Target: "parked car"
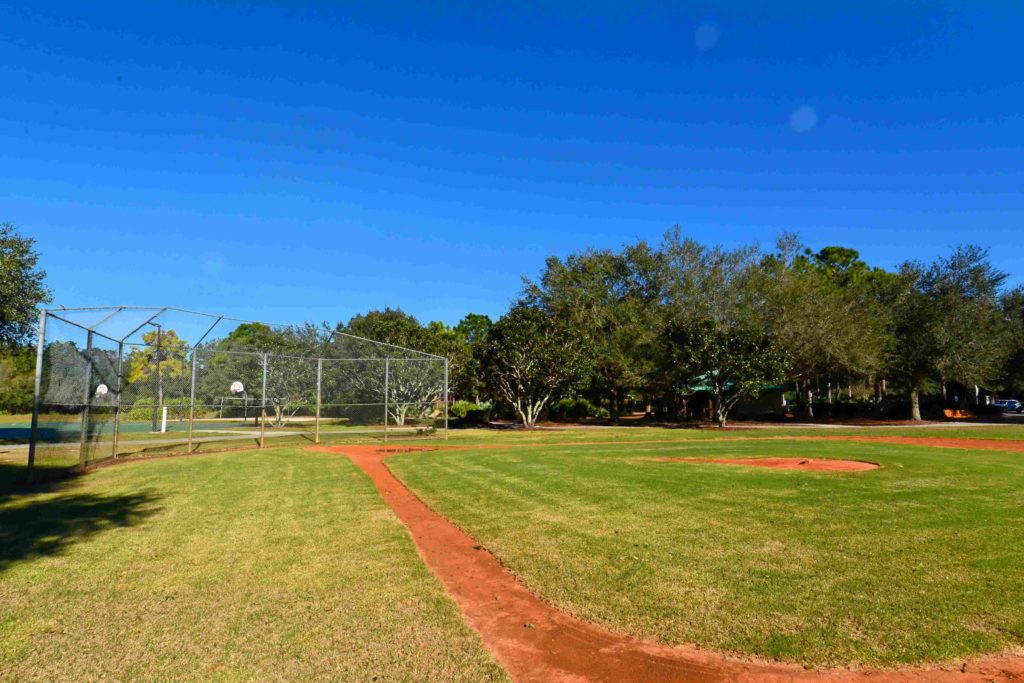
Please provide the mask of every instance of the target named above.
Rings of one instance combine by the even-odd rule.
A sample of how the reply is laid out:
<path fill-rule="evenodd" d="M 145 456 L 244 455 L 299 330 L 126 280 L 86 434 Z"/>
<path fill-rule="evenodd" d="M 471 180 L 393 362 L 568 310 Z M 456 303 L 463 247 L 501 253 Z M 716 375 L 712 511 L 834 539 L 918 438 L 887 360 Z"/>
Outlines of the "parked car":
<path fill-rule="evenodd" d="M 1020 401 L 1013 399 L 1004 399 L 1000 400 L 995 400 L 992 404 L 1000 408 L 1005 412 L 1024 413 L 1024 405 L 1022 405 Z"/>

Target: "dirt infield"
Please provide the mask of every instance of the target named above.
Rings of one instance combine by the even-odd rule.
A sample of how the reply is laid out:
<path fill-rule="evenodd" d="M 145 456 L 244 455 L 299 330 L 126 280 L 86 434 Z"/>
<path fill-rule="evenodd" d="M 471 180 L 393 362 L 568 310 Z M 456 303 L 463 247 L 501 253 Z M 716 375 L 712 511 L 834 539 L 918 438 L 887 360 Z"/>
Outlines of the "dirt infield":
<path fill-rule="evenodd" d="M 856 472 L 873 470 L 879 468 L 878 464 L 865 461 L 824 459 L 820 460 L 794 457 L 740 458 L 699 458 L 677 457 L 659 457 L 646 459 L 661 462 L 712 463 L 764 468 L 826 472 Z"/>
<path fill-rule="evenodd" d="M 890 681 L 894 683 L 1024 681 L 1024 657 L 986 657 L 937 668 L 888 671 L 807 670 L 799 666 L 742 660 L 690 646 L 670 647 L 619 635 L 561 612 L 528 591 L 492 555 L 468 535 L 424 504 L 388 470 L 383 459 L 397 451 L 440 450 L 444 447 L 404 447 L 387 451 L 377 446 L 329 446 L 309 449 L 345 455 L 370 476 L 384 499 L 408 529 L 425 564 L 438 577 L 488 648 L 516 682 L 575 683 L 586 681 L 615 681 L 699 683 L 733 681 L 743 683 Z"/>
<path fill-rule="evenodd" d="M 953 449 L 978 450 L 992 450 L 1012 452 L 1024 452 L 1024 440 L 1017 441 L 1011 440 L 929 437 L 878 436 L 866 435 L 822 435 L 818 436 L 768 437 L 776 439 L 817 440 L 840 441 L 854 441 L 868 443 L 883 443 Z"/>

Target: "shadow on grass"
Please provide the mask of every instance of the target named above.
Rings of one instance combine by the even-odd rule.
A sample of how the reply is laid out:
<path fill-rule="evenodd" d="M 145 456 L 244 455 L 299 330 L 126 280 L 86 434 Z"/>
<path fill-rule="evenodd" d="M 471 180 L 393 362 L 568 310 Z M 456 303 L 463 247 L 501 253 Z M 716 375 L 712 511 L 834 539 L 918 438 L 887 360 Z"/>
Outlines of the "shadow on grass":
<path fill-rule="evenodd" d="M 54 480 L 28 489 L 12 484 L 10 473 L 3 472 L 6 467 L 0 465 L 0 574 L 16 562 L 37 557 L 59 555 L 70 545 L 113 528 L 132 526 L 140 523 L 158 510 L 156 494 L 144 492 L 121 495 L 106 495 L 77 492 L 74 479 Z M 43 494 L 37 499 L 30 499 L 30 494 Z"/>

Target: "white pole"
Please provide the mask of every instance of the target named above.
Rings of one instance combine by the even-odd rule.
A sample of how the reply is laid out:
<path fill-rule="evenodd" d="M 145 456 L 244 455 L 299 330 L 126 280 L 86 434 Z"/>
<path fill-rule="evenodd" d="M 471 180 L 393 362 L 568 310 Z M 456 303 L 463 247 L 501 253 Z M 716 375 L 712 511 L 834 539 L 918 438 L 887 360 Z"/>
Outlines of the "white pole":
<path fill-rule="evenodd" d="M 166 433 L 167 429 L 167 423 L 168 409 L 166 405 L 162 409 L 161 426 L 161 430 L 160 428 L 161 433 Z"/>

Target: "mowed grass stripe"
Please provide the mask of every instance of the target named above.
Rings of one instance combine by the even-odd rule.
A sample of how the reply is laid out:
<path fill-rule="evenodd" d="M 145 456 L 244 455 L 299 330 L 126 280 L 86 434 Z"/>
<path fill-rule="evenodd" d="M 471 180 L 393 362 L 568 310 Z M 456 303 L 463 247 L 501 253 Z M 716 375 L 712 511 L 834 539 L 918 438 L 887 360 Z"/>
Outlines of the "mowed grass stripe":
<path fill-rule="evenodd" d="M 738 421 L 733 428 L 722 430 L 715 428 L 690 429 L 646 427 L 605 427 L 593 428 L 571 427 L 542 430 L 507 430 L 477 429 L 451 430 L 450 443 L 457 445 L 507 445 L 534 444 L 542 446 L 577 442 L 602 442 L 633 443 L 647 441 L 686 442 L 704 442 L 725 439 L 776 439 L 781 437 L 892 436 L 928 438 L 999 440 L 1024 441 L 1024 424 L 993 424 L 966 426 L 904 427 L 899 426 L 862 428 L 854 427 L 808 427 L 792 426 L 752 427 Z"/>
<path fill-rule="evenodd" d="M 147 680 L 340 680 L 471 681 L 507 679 L 420 560 L 406 531 L 381 501 L 371 482 L 344 457 L 289 449 L 267 450 L 135 463 L 100 470 L 45 493 L 0 497 L 0 558 L 0 680 L 92 679 Z"/>
<path fill-rule="evenodd" d="M 884 666 L 940 661 L 1024 644 L 1024 459 L 1018 454 L 847 442 L 775 441 L 693 442 L 509 449 L 393 456 L 388 466 L 427 502 L 479 539 L 539 595 L 569 612 L 626 633 L 823 666 L 861 664 Z M 882 469 L 853 473 L 812 473 L 699 463 L 654 462 L 643 459 L 665 455 L 727 457 L 793 456 L 868 460 L 882 464 Z"/>

